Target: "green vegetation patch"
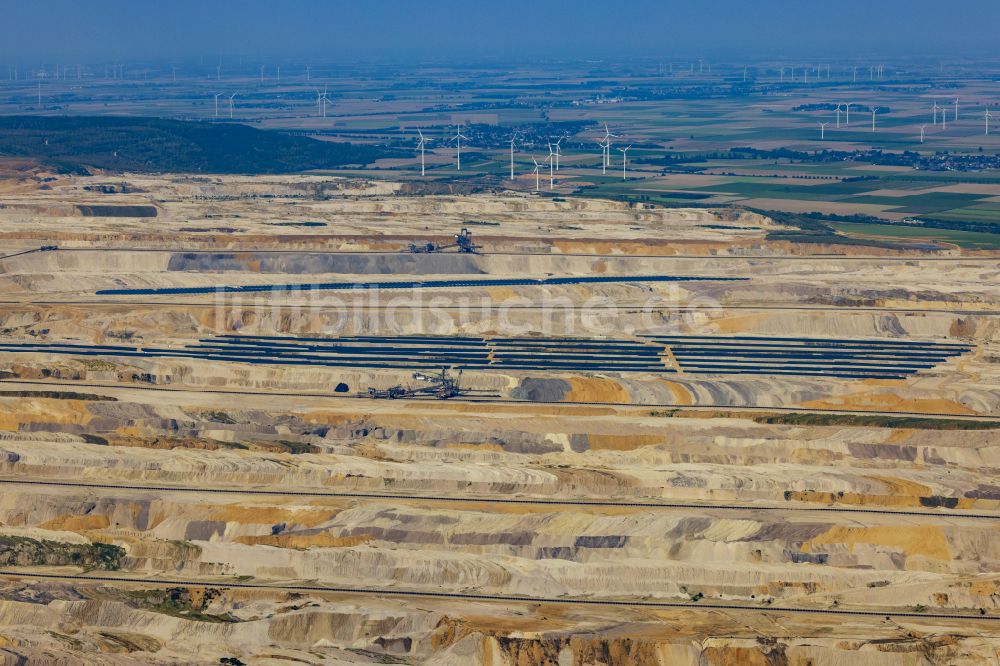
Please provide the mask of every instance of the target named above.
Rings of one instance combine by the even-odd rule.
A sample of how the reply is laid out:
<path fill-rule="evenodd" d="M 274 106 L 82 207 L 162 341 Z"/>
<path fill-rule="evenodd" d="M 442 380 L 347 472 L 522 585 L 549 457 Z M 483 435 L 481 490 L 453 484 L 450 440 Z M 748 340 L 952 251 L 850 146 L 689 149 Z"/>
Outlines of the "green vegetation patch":
<path fill-rule="evenodd" d="M 145 117 L 33 116 L 0 117 L 0 156 L 32 158 L 72 172 L 85 171 L 89 167 L 125 171 L 152 172 L 277 174 L 369 164 L 380 158 L 408 156 L 409 154 L 374 146 L 316 140 L 308 137 L 261 130 L 241 124 L 179 121 Z"/>
<path fill-rule="evenodd" d="M 972 249 L 1000 249 L 1000 233 L 991 233 L 977 232 L 912 225 L 865 223 L 848 223 L 828 222 L 829 227 L 837 232 L 850 235 L 878 236 L 888 238 L 898 238 L 913 241 L 922 241 L 929 242 L 940 241 L 954 244 L 960 247 Z"/>
<path fill-rule="evenodd" d="M 785 425 L 867 427 L 936 430 L 1000 430 L 1000 420 L 945 418 L 937 418 L 914 416 L 894 416 L 875 414 L 840 414 L 799 412 L 781 413 L 766 413 L 711 411 L 695 411 L 678 408 L 667 410 L 650 411 L 650 416 L 665 418 L 720 418 L 749 419 L 757 423 Z"/>
<path fill-rule="evenodd" d="M 238 622 L 239 619 L 229 614 L 213 614 L 204 612 L 214 599 L 221 595 L 221 590 L 214 588 L 197 588 L 171 587 L 163 589 L 128 591 L 124 593 L 129 604 L 142 609 L 201 622 L 224 623 Z"/>
<path fill-rule="evenodd" d="M 0 390 L 0 397 L 23 398 L 38 398 L 87 401 L 117 401 L 116 397 L 94 394 L 65 391 L 29 390 Z"/>
<path fill-rule="evenodd" d="M 13 536 L 0 536 L 0 566 L 63 566 L 72 565 L 91 569 L 118 570 L 126 554 L 125 550 L 118 546 L 101 543 L 83 544 L 67 543 Z"/>
<path fill-rule="evenodd" d="M 791 425 L 866 427 L 897 428 L 935 430 L 991 430 L 1000 429 L 1000 420 L 981 420 L 901 416 L 842 414 L 798 413 L 753 415 L 752 419 L 757 423 Z"/>
<path fill-rule="evenodd" d="M 876 196 L 857 196 L 849 199 L 849 203 L 866 204 L 874 204 L 892 207 L 893 212 L 920 214 L 936 213 L 972 205 L 984 198 L 988 198 L 988 195 L 952 192 L 930 192 L 922 194 L 918 194 L 900 197 Z"/>

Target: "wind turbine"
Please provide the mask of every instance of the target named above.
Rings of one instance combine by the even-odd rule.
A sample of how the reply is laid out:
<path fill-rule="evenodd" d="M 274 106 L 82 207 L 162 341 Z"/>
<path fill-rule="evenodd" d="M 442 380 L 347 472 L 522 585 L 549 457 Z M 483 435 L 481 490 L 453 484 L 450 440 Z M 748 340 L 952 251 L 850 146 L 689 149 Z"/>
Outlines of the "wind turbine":
<path fill-rule="evenodd" d="M 225 94 L 223 93 L 218 93 L 214 95 L 215 101 L 215 117 L 217 118 L 219 115 L 219 104 L 218 104 L 220 95 L 221 96 Z"/>
<path fill-rule="evenodd" d="M 857 83 L 857 71 L 858 67 L 854 65 L 853 70 L 853 82 Z"/>
<path fill-rule="evenodd" d="M 306 73 L 306 77 L 307 81 L 310 81 L 310 66 L 308 65 L 305 66 Z"/>
<path fill-rule="evenodd" d="M 605 123 L 605 131 L 606 133 L 604 141 L 604 173 L 606 173 L 606 169 L 610 164 L 610 153 L 611 143 L 610 139 L 618 136 L 613 134 L 609 131 L 607 123 Z"/>
<path fill-rule="evenodd" d="M 260 73 L 260 82 L 263 86 L 264 80 L 264 73 L 265 67 L 266 66 L 262 65 L 259 67 Z"/>
<path fill-rule="evenodd" d="M 236 92 L 229 96 L 229 102 L 230 118 L 233 119 L 234 105 L 234 98 L 240 93 Z"/>
<path fill-rule="evenodd" d="M 602 150 L 601 161 L 602 159 L 602 174 L 606 175 L 607 165 L 607 149 L 608 143 L 607 139 L 603 139 L 598 143 Z"/>
<path fill-rule="evenodd" d="M 874 133 L 876 130 L 876 113 L 878 109 L 878 107 L 872 107 L 872 132 Z"/>
<path fill-rule="evenodd" d="M 954 103 L 954 112 L 953 121 L 957 121 L 959 117 L 959 98 L 955 98 Z"/>
<path fill-rule="evenodd" d="M 920 143 L 923 144 L 924 142 L 925 132 L 927 125 L 925 124 L 920 127 Z"/>
<path fill-rule="evenodd" d="M 424 136 L 419 128 L 417 129 L 419 137 L 418 147 L 420 151 L 421 165 L 421 175 L 424 176 L 425 174 L 425 144 L 428 140 Z"/>
<path fill-rule="evenodd" d="M 947 108 L 945 107 L 941 107 L 941 111 L 942 129 L 946 129 L 946 114 Z"/>
<path fill-rule="evenodd" d="M 985 126 L 985 134 L 988 135 L 989 133 L 989 120 L 993 117 L 989 110 L 987 109 L 984 114 Z"/>
<path fill-rule="evenodd" d="M 177 69 L 176 65 L 170 69 L 172 69 L 172 75 L 173 83 L 176 83 L 177 79 L 176 75 Z"/>
<path fill-rule="evenodd" d="M 461 169 L 461 140 L 464 139 L 468 140 L 468 138 L 461 134 L 460 127 L 456 127 L 456 135 L 452 138 L 456 143 L 456 147 L 457 151 L 456 155 L 457 163 L 457 170 L 460 171 Z"/>
<path fill-rule="evenodd" d="M 819 123 L 819 124 L 821 131 L 821 141 L 826 139 L 825 138 L 825 129 L 828 124 L 829 126 L 829 122 L 824 122 L 826 123 Z"/>
<path fill-rule="evenodd" d="M 554 157 L 556 153 L 553 150 L 553 146 L 550 141 L 548 144 L 549 154 L 545 161 L 547 161 L 549 165 L 550 169 L 550 190 L 554 189 Z"/>
<path fill-rule="evenodd" d="M 623 158 L 623 164 L 622 162 L 623 170 L 623 180 L 627 180 L 626 168 L 627 160 L 627 151 L 631 148 L 631 144 L 624 148 L 617 149 L 622 152 Z"/>
<path fill-rule="evenodd" d="M 835 109 L 836 113 L 836 128 L 839 129 L 841 125 L 840 126 L 841 110 L 841 104 L 838 104 Z"/>
<path fill-rule="evenodd" d="M 933 124 L 936 125 L 937 123 L 937 116 L 939 107 L 936 100 L 934 100 L 934 103 L 932 109 L 932 114 Z"/>
<path fill-rule="evenodd" d="M 327 87 L 325 86 L 323 91 L 321 94 L 318 89 L 316 89 L 317 95 L 318 112 L 324 119 L 326 116 L 326 108 L 329 101 Z"/>
<path fill-rule="evenodd" d="M 513 182 L 514 178 L 514 156 L 515 150 L 516 134 L 511 136 L 509 141 L 510 147 L 510 178 Z"/>
<path fill-rule="evenodd" d="M 785 68 L 781 66 L 780 71 L 780 78 L 778 82 L 783 83 L 784 79 L 784 74 Z"/>
<path fill-rule="evenodd" d="M 540 188 L 540 176 L 539 174 L 541 165 L 533 156 L 532 158 L 534 165 L 534 174 L 536 177 L 536 184 L 535 191 L 538 192 Z"/>
<path fill-rule="evenodd" d="M 559 162 L 561 155 L 561 141 L 565 136 L 558 138 L 554 145 L 555 146 L 555 150 L 554 154 L 555 158 L 555 170 L 558 171 L 560 167 Z"/>
<path fill-rule="evenodd" d="M 849 114 L 850 106 L 854 103 L 845 103 L 846 118 L 845 119 L 845 126 L 849 126 Z"/>

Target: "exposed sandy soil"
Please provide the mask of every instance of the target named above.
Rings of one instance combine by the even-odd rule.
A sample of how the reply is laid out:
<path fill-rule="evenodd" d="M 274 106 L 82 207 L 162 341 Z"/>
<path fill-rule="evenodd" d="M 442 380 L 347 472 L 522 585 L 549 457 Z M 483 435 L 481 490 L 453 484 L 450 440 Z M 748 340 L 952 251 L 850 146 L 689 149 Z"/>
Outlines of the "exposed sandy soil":
<path fill-rule="evenodd" d="M 974 350 L 899 381 L 764 375 L 466 371 L 462 385 L 511 402 L 371 400 L 353 394 L 412 381 L 406 371 L 238 363 L 177 358 L 78 357 L 42 352 L 0 354 L 0 553 L 22 550 L 0 579 L 0 654 L 11 663 L 216 664 L 228 657 L 249 664 L 607 665 L 990 664 L 1000 659 L 1000 429 L 764 422 L 782 409 L 928 413 L 1000 419 L 999 260 L 986 253 L 910 253 L 768 242 L 773 221 L 743 212 L 644 208 L 584 199 L 557 201 L 520 194 L 408 196 L 398 184 L 318 177 L 62 176 L 10 163 L 0 171 L 0 256 L 50 243 L 63 249 L 0 259 L 1 341 L 179 347 L 219 334 L 306 336 L 406 334 L 600 337 L 633 340 L 649 334 L 737 335 L 963 342 Z M 372 293 L 342 292 L 216 300 L 212 296 L 100 297 L 97 289 L 405 279 L 645 274 L 751 277 L 747 282 L 579 285 Z M 71 559 L 32 560 L 47 542 L 71 553 L 109 543 L 123 550 L 112 571 L 86 571 Z M 411 241 L 446 242 L 464 223 L 487 249 L 483 255 L 398 253 Z M 545 598 L 531 603 L 363 594 L 358 588 Z M 156 206 L 156 217 L 83 217 L 80 205 Z M 18 577 L 20 573 L 117 576 L 162 581 L 157 584 Z M 686 603 L 682 609 L 567 604 L 559 600 L 614 600 Z M 871 617 L 789 613 L 774 608 L 873 611 Z M 291 586 L 355 588 L 355 592 L 290 591 Z"/>

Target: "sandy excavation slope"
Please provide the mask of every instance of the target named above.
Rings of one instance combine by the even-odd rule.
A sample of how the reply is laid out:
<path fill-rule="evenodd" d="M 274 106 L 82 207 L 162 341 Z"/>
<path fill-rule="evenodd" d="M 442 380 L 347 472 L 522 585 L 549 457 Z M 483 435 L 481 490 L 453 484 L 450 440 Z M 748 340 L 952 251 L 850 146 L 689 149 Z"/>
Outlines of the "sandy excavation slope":
<path fill-rule="evenodd" d="M 375 401 L 354 394 L 412 381 L 411 371 L 228 362 L 219 360 L 0 352 L 0 607 L 0 654 L 12 663 L 215 664 L 228 657 L 249 664 L 573 665 L 989 664 L 1000 658 L 1000 432 L 999 257 L 981 253 L 799 245 L 765 240 L 773 221 L 736 210 L 655 209 L 581 198 L 556 200 L 506 192 L 414 197 L 400 184 L 328 177 L 69 176 L 24 170 L 0 181 L 0 256 L 52 244 L 62 249 L 0 259 L 0 342 L 178 348 L 217 335 L 316 336 L 376 335 L 559 336 L 634 340 L 653 334 L 909 340 L 969 344 L 972 350 L 900 380 L 692 373 L 468 370 L 461 380 L 490 399 Z M 354 281 L 654 274 L 751 277 L 745 282 L 603 284 L 373 293 L 263 294 L 256 298 L 95 296 L 99 289 Z M 485 255 L 404 253 L 408 242 L 445 242 L 465 224 L 485 247 Z M 525 596 L 543 601 L 521 602 L 364 594 L 370 589 Z M 587 599 L 681 603 L 680 609 L 569 604 Z M 873 611 L 871 616 L 799 614 L 779 609 Z M 934 414 L 934 420 L 893 420 L 889 413 Z M 95 575 L 146 580 L 132 583 L 71 578 Z M 290 586 L 353 588 L 335 594 Z"/>

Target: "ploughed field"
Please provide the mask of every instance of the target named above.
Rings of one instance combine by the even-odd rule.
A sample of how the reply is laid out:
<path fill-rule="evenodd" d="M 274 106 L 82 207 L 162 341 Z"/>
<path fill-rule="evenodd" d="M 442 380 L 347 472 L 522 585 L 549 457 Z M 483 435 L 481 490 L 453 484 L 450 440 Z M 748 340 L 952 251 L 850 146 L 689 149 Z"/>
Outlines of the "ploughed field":
<path fill-rule="evenodd" d="M 26 170 L 0 181 L 0 611 L 0 646 L 25 659 L 107 657 L 118 663 L 363 663 L 476 664 L 990 663 L 1000 649 L 1000 411 L 999 257 L 984 250 L 892 251 L 879 247 L 802 245 L 766 239 L 780 225 L 750 212 L 648 208 L 588 199 L 558 200 L 511 193 L 414 196 L 397 184 L 322 177 L 69 176 Z M 443 370 L 459 382 L 453 398 L 371 399 Z M 483 253 L 409 253 L 408 243 L 445 242 L 465 226 Z"/>

